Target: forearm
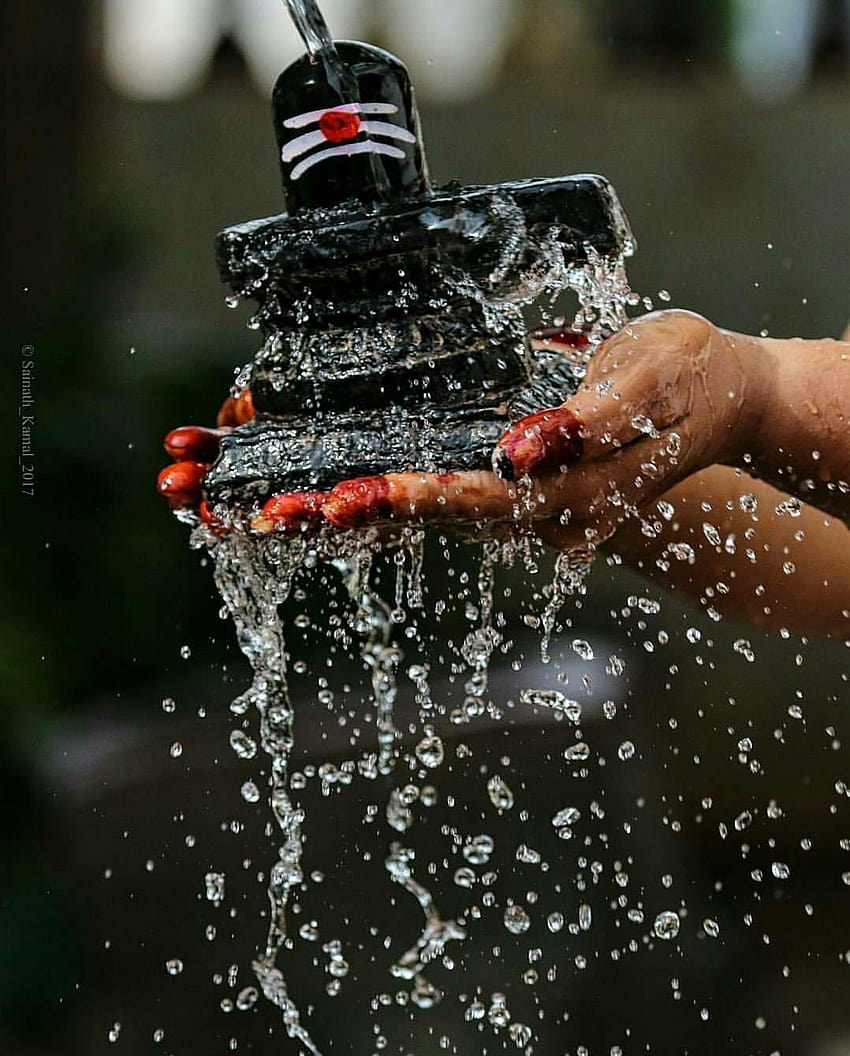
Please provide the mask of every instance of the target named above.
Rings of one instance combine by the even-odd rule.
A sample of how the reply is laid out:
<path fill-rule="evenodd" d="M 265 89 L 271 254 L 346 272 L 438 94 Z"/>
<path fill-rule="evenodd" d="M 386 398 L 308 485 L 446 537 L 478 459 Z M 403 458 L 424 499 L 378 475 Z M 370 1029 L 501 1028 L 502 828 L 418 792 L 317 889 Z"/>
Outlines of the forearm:
<path fill-rule="evenodd" d="M 746 468 L 782 491 L 850 523 L 850 343 L 835 340 L 761 339 L 762 352 L 757 378 L 760 413 L 757 435 L 746 439 Z"/>
<path fill-rule="evenodd" d="M 643 523 L 631 521 L 613 537 L 607 547 L 661 584 L 727 616 L 769 629 L 787 628 L 795 633 L 847 637 L 850 633 L 850 531 L 844 523 L 804 504 L 796 515 L 784 512 L 781 505 L 788 495 L 726 466 L 712 466 L 679 484 L 664 495 L 660 506 L 643 511 Z M 646 522 L 659 533 L 650 538 L 645 533 Z"/>

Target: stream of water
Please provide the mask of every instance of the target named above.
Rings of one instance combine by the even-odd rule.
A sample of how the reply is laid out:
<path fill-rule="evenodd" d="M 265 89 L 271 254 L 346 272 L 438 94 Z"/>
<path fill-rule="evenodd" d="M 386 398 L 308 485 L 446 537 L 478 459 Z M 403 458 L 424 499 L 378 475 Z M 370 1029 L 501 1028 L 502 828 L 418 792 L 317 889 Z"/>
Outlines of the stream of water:
<path fill-rule="evenodd" d="M 390 781 L 384 816 L 389 831 L 385 865 L 389 877 L 414 899 L 424 919 L 417 940 L 388 966 L 390 976 L 407 986 L 412 1004 L 424 1010 L 440 1002 L 441 992 L 428 978 L 429 965 L 449 957 L 451 947 L 468 939 L 468 923 L 443 917 L 428 886 L 417 873 L 414 850 L 408 845 L 416 801 L 427 798 L 431 779 L 443 765 L 446 752 L 437 723 L 473 724 L 482 716 L 498 720 L 502 710 L 488 695 L 488 666 L 504 635 L 494 619 L 494 581 L 498 568 L 519 561 L 536 567 L 539 556 L 531 540 L 521 536 L 476 544 L 481 552 L 476 599 L 468 603 L 476 621 L 458 650 L 467 671 L 464 702 L 447 717 L 445 703 L 433 698 L 428 642 L 416 639 L 415 616 L 423 607 L 423 528 L 406 528 L 389 544 L 372 530 L 264 537 L 237 530 L 219 536 L 197 527 L 193 544 L 210 549 L 215 569 L 215 580 L 236 629 L 239 646 L 253 668 L 253 683 L 230 707 L 242 724 L 230 740 L 235 752 L 244 755 L 244 718 L 253 710 L 258 720 L 258 740 L 267 758 L 268 801 L 278 834 L 277 854 L 268 876 L 268 935 L 252 966 L 262 992 L 279 1010 L 286 1031 L 304 1053 L 319 1056 L 322 1050 L 292 995 L 292 981 L 285 973 L 285 953 L 294 941 L 287 914 L 293 893 L 303 889 L 302 846 L 307 819 L 293 792 L 290 770 L 296 719 L 288 681 L 293 658 L 280 610 L 291 594 L 295 580 L 332 567 L 343 585 L 350 604 L 331 635 L 349 649 L 358 648 L 371 688 L 376 743 L 348 762 L 320 764 L 315 772 L 324 792 L 360 781 Z M 576 324 L 591 333 L 591 352 L 606 331 L 623 323 L 630 295 L 622 260 L 606 262 L 594 257 L 582 268 L 567 268 L 557 253 L 537 285 L 525 292 L 529 301 L 545 288 L 555 297 L 567 286 L 579 297 Z M 562 604 L 570 595 L 580 593 L 593 560 L 591 550 L 560 556 L 540 612 L 528 620 L 539 628 L 545 661 Z M 400 669 L 411 646 L 424 660 L 407 666 L 419 711 L 414 752 L 406 752 L 394 715 Z M 462 886 L 492 854 L 492 839 L 485 834 L 464 845 L 465 864 L 454 880 Z M 373 581 L 376 556 L 388 554 L 396 569 L 392 597 L 381 597 Z M 339 942 L 329 944 L 330 994 L 337 993 L 349 969 Z M 513 807 L 513 794 L 504 779 L 494 774 L 486 787 L 491 802 L 500 812 Z M 511 1019 L 498 992 L 490 1000 L 486 1019 L 497 1031 Z M 570 715 L 570 701 L 529 691 L 528 702 Z M 519 934 L 525 927 L 524 910 L 512 903 L 505 910 L 505 927 Z M 516 1022 L 510 1024 L 511 1040 L 524 1050 L 534 1036 L 531 1028 Z M 482 298 L 496 326 L 517 307 Z M 421 780 L 392 779 L 402 764 Z M 475 1001 L 467 1011 L 467 1020 L 479 1015 Z M 400 628 L 408 623 L 407 640 L 399 642 Z"/>

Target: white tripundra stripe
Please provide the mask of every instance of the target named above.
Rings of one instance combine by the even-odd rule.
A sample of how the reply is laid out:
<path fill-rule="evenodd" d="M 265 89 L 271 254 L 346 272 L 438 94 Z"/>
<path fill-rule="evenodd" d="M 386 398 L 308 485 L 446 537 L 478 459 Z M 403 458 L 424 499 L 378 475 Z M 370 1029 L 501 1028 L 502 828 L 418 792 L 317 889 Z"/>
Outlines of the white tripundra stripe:
<path fill-rule="evenodd" d="M 327 141 L 322 131 L 311 131 L 295 138 L 285 145 L 281 151 L 281 157 L 283 161 L 288 163 L 315 147 Z M 375 135 L 379 135 L 403 141 L 409 143 L 416 143 L 416 137 L 405 128 L 384 121 L 365 121 L 360 123 L 359 132 Z"/>
<path fill-rule="evenodd" d="M 293 168 L 289 178 L 296 180 L 316 164 L 331 157 L 353 155 L 371 152 L 402 160 L 405 156 L 404 151 L 396 147 L 367 140 L 368 141 L 342 144 L 328 149 L 316 152 L 303 160 Z"/>
<path fill-rule="evenodd" d="M 360 129 L 368 134 L 384 136 L 410 143 L 415 143 L 416 139 L 415 135 L 405 128 L 388 122 L 380 121 L 362 121 L 360 127 Z"/>
<path fill-rule="evenodd" d="M 304 113 L 285 120 L 283 125 L 288 128 L 300 128 L 317 121 L 324 114 L 330 111 L 338 111 L 350 113 L 379 114 L 392 114 L 398 112 L 398 107 L 393 104 L 376 102 L 372 103 L 362 103 L 354 102 L 325 107 L 322 109 Z"/>

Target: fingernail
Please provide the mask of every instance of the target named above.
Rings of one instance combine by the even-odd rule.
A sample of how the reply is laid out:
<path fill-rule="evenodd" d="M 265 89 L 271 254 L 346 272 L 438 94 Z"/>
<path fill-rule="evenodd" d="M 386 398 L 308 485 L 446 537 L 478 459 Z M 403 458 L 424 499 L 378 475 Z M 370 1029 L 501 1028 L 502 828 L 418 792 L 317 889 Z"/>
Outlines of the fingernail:
<path fill-rule="evenodd" d="M 157 489 L 170 503 L 172 507 L 179 508 L 197 505 L 201 499 L 203 478 L 209 468 L 207 463 L 196 461 L 180 461 L 163 469 L 158 476 Z"/>
<path fill-rule="evenodd" d="M 316 523 L 322 519 L 322 505 L 328 496 L 328 492 L 314 492 L 284 493 L 272 497 L 264 505 L 260 514 L 252 520 L 251 527 L 256 531 L 265 533 L 275 530 L 290 531 L 298 531 L 306 524 Z"/>
<path fill-rule="evenodd" d="M 491 461 L 493 471 L 498 478 L 508 481 L 515 481 L 515 475 L 514 467 L 508 454 L 504 447 L 498 446 L 492 451 Z"/>
<path fill-rule="evenodd" d="M 584 348 L 589 342 L 589 338 L 586 332 L 563 327 L 544 327 L 531 332 L 530 336 L 533 340 L 550 342 L 554 344 L 561 344 L 576 348 Z"/>
<path fill-rule="evenodd" d="M 244 424 L 254 419 L 256 414 L 250 389 L 245 389 L 235 401 L 235 416 L 239 425 Z"/>
<path fill-rule="evenodd" d="M 505 458 L 510 462 L 515 478 L 524 476 L 546 466 L 556 466 L 575 461 L 581 457 L 583 451 L 582 426 L 577 416 L 567 408 L 563 407 L 538 412 L 527 417 L 511 428 L 499 441 L 497 451 L 503 452 L 499 463 Z"/>
<path fill-rule="evenodd" d="M 198 514 L 201 521 L 203 523 L 214 532 L 219 533 L 225 530 L 225 526 L 214 515 L 207 501 L 203 500 L 199 505 L 198 510 Z"/>
<path fill-rule="evenodd" d="M 238 426 L 253 420 L 256 414 L 250 389 L 246 389 L 237 397 L 228 397 L 222 405 L 218 413 L 216 421 L 217 426 Z"/>
<path fill-rule="evenodd" d="M 164 447 L 168 454 L 177 461 L 193 460 L 212 463 L 218 455 L 221 437 L 224 431 L 200 426 L 183 426 L 171 431 L 164 439 Z"/>
<path fill-rule="evenodd" d="M 238 424 L 235 413 L 235 408 L 236 400 L 232 397 L 227 397 L 224 401 L 217 415 L 216 424 L 219 427 L 233 427 Z"/>
<path fill-rule="evenodd" d="M 321 509 L 322 515 L 336 528 L 350 528 L 362 526 L 390 516 L 392 511 L 389 499 L 389 482 L 385 476 L 357 478 L 342 482 L 334 487 Z"/>

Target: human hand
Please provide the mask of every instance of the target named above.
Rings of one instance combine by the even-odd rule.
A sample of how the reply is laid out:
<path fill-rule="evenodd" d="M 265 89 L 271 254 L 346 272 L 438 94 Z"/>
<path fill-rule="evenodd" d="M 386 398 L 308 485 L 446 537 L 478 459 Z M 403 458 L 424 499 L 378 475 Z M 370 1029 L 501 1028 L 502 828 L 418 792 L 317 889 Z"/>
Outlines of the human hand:
<path fill-rule="evenodd" d="M 327 493 L 297 493 L 273 496 L 252 524 L 256 531 L 297 530 L 305 523 L 326 522 L 341 529 L 379 522 L 425 521 L 490 528 L 507 522 L 527 526 L 560 547 L 600 543 L 625 519 L 637 514 L 683 478 L 715 462 L 736 462 L 758 422 L 758 340 L 724 332 L 692 312 L 668 311 L 636 319 L 600 347 L 578 392 L 560 407 L 535 413 L 514 425 L 500 440 L 494 456 L 494 470 L 437 474 L 412 472 L 344 481 Z M 160 490 L 187 505 L 191 495 L 200 500 L 200 472 L 214 438 L 201 431 L 194 435 L 179 429 L 166 438 L 170 454 L 179 446 L 182 461 L 161 476 Z M 548 347 L 569 346 L 569 337 L 554 335 L 541 342 Z M 179 487 L 183 476 L 190 487 Z"/>

